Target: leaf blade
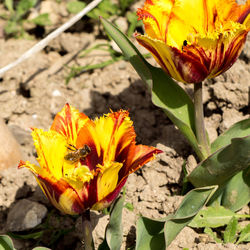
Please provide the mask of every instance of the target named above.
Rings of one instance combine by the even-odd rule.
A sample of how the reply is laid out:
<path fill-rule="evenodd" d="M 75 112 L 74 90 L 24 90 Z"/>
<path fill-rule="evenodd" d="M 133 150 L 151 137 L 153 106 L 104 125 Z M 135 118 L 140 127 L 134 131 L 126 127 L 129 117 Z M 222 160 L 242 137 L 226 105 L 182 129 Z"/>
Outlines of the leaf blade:
<path fill-rule="evenodd" d="M 211 145 L 211 152 L 213 153 L 219 149 L 226 146 L 231 143 L 231 139 L 238 137 L 242 137 L 250 135 L 250 119 L 246 119 L 241 121 L 240 121 L 231 126 L 231 127 L 218 137 L 216 139 Z"/>
<path fill-rule="evenodd" d="M 164 221 L 153 220 L 145 217 L 140 217 L 137 222 L 136 235 L 136 250 L 143 250 L 154 249 L 165 250 L 164 232 L 163 231 L 164 225 Z"/>
<path fill-rule="evenodd" d="M 0 235 L 0 249 L 3 250 L 15 250 L 13 243 L 10 237 L 6 235 Z"/>
<path fill-rule="evenodd" d="M 233 176 L 242 170 L 246 169 L 250 164 L 250 135 L 242 138 L 233 138 L 230 144 L 225 147 L 220 149 L 203 161 L 189 174 L 188 179 L 195 187 L 199 187 L 213 185 L 222 185 L 227 181 Z"/>
<path fill-rule="evenodd" d="M 112 207 L 112 209 L 110 215 L 110 220 L 106 228 L 105 236 L 107 244 L 108 245 L 110 250 L 118 250 L 121 248 L 122 242 L 123 233 L 122 226 L 122 210 L 124 206 L 123 203 L 124 205 L 125 196 L 122 196 L 117 199 Z"/>
<path fill-rule="evenodd" d="M 175 238 L 183 228 L 191 222 L 195 216 L 209 200 L 217 189 L 217 186 L 209 186 L 211 187 L 198 188 L 191 190 L 185 197 L 179 207 L 174 216 L 166 221 L 164 227 L 164 233 L 166 246 L 168 247 Z"/>
<path fill-rule="evenodd" d="M 237 218 L 233 216 L 229 222 L 226 228 L 223 236 L 224 238 L 224 242 L 227 243 L 234 243 L 236 240 L 236 234 L 237 230 L 238 222 Z"/>

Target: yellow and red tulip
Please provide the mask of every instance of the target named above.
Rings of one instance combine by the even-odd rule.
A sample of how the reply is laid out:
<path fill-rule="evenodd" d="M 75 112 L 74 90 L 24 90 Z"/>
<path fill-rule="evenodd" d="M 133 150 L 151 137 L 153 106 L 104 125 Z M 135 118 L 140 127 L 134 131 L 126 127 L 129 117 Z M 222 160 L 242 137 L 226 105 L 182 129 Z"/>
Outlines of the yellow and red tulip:
<path fill-rule="evenodd" d="M 79 112 L 74 108 L 67 104 L 57 115 L 49 131 L 44 131 L 41 129 L 33 129 L 32 135 L 37 152 L 39 165 L 21 161 L 18 167 L 27 167 L 35 176 L 43 192 L 55 207 L 66 214 L 80 214 L 89 209 L 100 210 L 108 206 L 116 198 L 127 179 L 128 175 L 135 171 L 146 163 L 153 159 L 155 155 L 162 152 L 156 148 L 142 145 L 136 145 L 135 140 L 136 135 L 128 112 L 123 110 L 116 112 L 112 112 L 98 119 L 92 120 L 88 118 L 85 114 Z M 70 154 L 76 154 L 78 150 L 85 147 L 90 148 L 84 157 L 68 160 L 66 156 Z"/>
<path fill-rule="evenodd" d="M 202 81 L 206 78 L 212 78 L 222 73 L 231 67 L 238 57 L 243 47 L 247 34 L 250 29 L 250 0 L 247 0 L 244 5 L 240 5 L 232 0 L 146 0 L 143 9 L 138 9 L 137 14 L 144 24 L 146 35 L 140 35 L 136 34 L 136 38 L 139 43 L 150 51 L 165 72 L 178 81 L 186 83 L 197 83 Z"/>

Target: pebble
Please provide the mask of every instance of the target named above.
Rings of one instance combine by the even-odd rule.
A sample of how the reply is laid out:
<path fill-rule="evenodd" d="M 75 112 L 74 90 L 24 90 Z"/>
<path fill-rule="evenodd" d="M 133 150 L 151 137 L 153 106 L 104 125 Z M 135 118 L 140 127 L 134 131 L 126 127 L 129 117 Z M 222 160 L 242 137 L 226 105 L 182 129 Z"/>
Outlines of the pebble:
<path fill-rule="evenodd" d="M 45 206 L 38 203 L 26 199 L 22 199 L 17 202 L 10 210 L 7 217 L 7 222 L 6 227 L 7 231 L 22 231 L 34 228 L 35 227 L 41 223 L 43 218 L 45 217 L 47 213 L 47 209 Z"/>
<path fill-rule="evenodd" d="M 10 131 L 2 119 L 0 117 L 0 141 L 2 142 L 0 148 L 0 170 L 6 169 L 12 167 L 17 166 L 21 158 L 21 152 L 20 147 L 19 145 Z"/>

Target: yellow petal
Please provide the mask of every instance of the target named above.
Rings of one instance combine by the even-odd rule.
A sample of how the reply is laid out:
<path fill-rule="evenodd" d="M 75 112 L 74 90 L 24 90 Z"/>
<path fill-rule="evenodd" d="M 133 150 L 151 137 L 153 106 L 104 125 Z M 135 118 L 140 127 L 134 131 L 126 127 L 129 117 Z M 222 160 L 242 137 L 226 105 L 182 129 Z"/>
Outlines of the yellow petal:
<path fill-rule="evenodd" d="M 110 162 L 115 160 L 115 156 L 124 148 L 130 144 L 135 139 L 135 135 L 133 127 L 133 123 L 130 119 L 128 115 L 129 115 L 127 111 L 121 111 L 123 110 L 117 112 L 111 113 L 100 118 L 95 120 L 96 128 L 96 135 L 99 139 L 100 144 L 103 152 L 103 162 Z"/>
<path fill-rule="evenodd" d="M 76 190 L 79 196 L 83 195 L 82 194 L 82 190 L 85 184 L 86 183 L 90 182 L 90 180 L 94 178 L 94 174 L 89 170 L 88 166 L 83 165 L 79 162 L 73 165 L 66 162 L 64 162 L 63 171 L 63 179 L 71 186 Z"/>
<path fill-rule="evenodd" d="M 116 188 L 118 180 L 118 174 L 123 165 L 122 163 L 114 162 L 110 162 L 112 163 L 107 163 L 103 166 L 99 165 L 96 167 L 100 168 L 100 172 L 97 178 L 97 185 L 98 201 L 102 200 L 104 198 L 109 194 Z"/>
<path fill-rule="evenodd" d="M 68 104 L 66 104 L 62 110 L 56 116 L 51 127 L 51 130 L 54 130 L 66 137 L 69 144 L 76 145 L 77 136 L 80 130 L 89 119 L 85 114 L 81 113 L 76 109 Z"/>
<path fill-rule="evenodd" d="M 37 152 L 38 157 L 37 160 L 39 163 L 42 170 L 43 168 L 57 179 L 60 179 L 62 176 L 62 169 L 64 161 L 64 157 L 67 151 L 67 145 L 66 138 L 55 131 L 51 130 L 47 132 L 46 132 L 41 129 L 35 129 L 32 131 L 32 135 Z M 37 172 L 40 169 L 36 168 Z M 37 173 L 40 174 L 40 172 Z"/>

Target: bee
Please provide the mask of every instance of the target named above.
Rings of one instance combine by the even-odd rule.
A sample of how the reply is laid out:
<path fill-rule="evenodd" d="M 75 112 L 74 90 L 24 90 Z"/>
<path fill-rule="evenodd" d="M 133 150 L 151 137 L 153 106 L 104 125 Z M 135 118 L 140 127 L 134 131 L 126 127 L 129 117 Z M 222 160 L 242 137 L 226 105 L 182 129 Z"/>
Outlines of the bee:
<path fill-rule="evenodd" d="M 67 153 L 64 158 L 67 161 L 72 163 L 76 163 L 77 161 L 81 160 L 83 161 L 91 151 L 91 148 L 86 144 L 81 148 L 77 149 L 74 145 L 69 144 L 69 147 L 67 147 L 68 149 L 72 151 L 72 152 Z"/>

